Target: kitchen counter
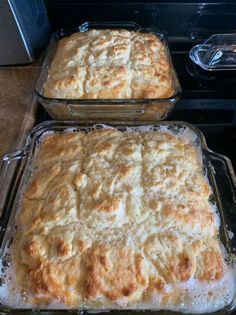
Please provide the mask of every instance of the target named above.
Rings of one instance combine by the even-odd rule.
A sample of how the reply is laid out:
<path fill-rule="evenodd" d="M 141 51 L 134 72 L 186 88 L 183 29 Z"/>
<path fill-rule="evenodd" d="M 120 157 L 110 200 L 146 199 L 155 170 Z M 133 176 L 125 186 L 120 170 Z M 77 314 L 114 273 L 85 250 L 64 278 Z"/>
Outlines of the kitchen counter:
<path fill-rule="evenodd" d="M 40 69 L 40 65 L 26 65 L 28 66 L 10 67 L 0 67 L 0 120 L 1 118 L 0 127 L 0 158 L 2 158 L 4 154 L 14 151 L 22 146 L 28 133 L 32 128 L 34 126 L 37 103 L 34 97 L 34 90 L 38 77 Z"/>

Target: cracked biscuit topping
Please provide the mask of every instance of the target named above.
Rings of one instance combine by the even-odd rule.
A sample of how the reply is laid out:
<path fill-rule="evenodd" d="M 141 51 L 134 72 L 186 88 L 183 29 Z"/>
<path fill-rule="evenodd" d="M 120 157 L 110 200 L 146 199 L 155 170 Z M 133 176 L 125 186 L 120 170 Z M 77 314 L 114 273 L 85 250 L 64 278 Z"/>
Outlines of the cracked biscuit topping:
<path fill-rule="evenodd" d="M 172 96 L 174 92 L 173 84 L 172 71 L 169 58 L 164 45 L 156 35 L 151 33 L 131 32 L 124 30 L 91 30 L 84 33 L 78 32 L 59 40 L 58 47 L 49 71 L 49 75 L 44 86 L 44 96 L 51 98 L 80 99 L 128 99 L 151 98 L 167 98 Z"/>
<path fill-rule="evenodd" d="M 202 164 L 199 151 L 188 139 L 161 131 L 123 132 L 113 129 L 102 129 L 87 132 L 49 134 L 43 138 L 38 150 L 34 174 L 25 192 L 17 220 L 17 231 L 13 244 L 18 283 L 31 297 L 34 304 L 57 302 L 67 306 L 80 307 L 85 303 L 91 307 L 118 307 L 146 304 L 158 307 L 175 307 L 189 295 L 178 286 L 192 281 L 213 284 L 224 277 L 225 264 L 217 236 L 218 232 L 215 213 L 208 200 L 211 193 L 210 187 L 202 172 Z"/>

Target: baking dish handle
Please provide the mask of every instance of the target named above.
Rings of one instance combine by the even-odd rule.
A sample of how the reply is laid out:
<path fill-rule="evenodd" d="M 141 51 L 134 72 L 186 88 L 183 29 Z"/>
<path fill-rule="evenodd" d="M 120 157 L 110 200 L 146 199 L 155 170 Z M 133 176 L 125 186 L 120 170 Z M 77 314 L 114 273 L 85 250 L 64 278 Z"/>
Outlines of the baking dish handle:
<path fill-rule="evenodd" d="M 86 105 L 74 104 L 68 104 L 67 106 L 68 112 L 69 110 L 70 115 L 74 116 L 87 117 L 106 117 L 117 117 L 118 114 L 122 115 L 122 117 L 131 117 L 144 115 L 146 111 L 146 105 L 144 104 L 120 105 L 117 107 L 114 105 L 109 105 L 109 104 L 104 106 L 102 105 L 99 106 L 95 105 L 90 105 L 90 107 Z"/>
<path fill-rule="evenodd" d="M 2 234 L 4 233 L 10 214 L 9 208 L 10 204 L 14 199 L 13 198 L 18 186 L 22 168 L 21 169 L 22 164 L 21 162 L 28 152 L 28 146 L 23 147 L 23 148 L 9 154 L 6 154 L 3 158 L 0 170 L 0 188 L 1 186 L 0 193 L 0 241 L 2 241 Z"/>
<path fill-rule="evenodd" d="M 135 22 L 131 21 L 107 21 L 103 22 L 95 21 L 88 21 L 86 22 L 85 22 L 79 26 L 79 30 L 80 32 L 84 32 L 94 28 L 96 29 L 103 28 L 107 28 L 111 29 L 120 28 L 122 27 L 126 29 L 132 30 L 136 30 L 141 28 L 141 26 Z"/>
<path fill-rule="evenodd" d="M 207 156 L 211 164 L 212 169 L 218 183 L 216 184 L 222 185 L 223 181 L 228 183 L 232 189 L 235 205 L 236 206 L 236 179 L 234 170 L 231 162 L 227 157 L 217 153 L 207 150 Z M 236 212 L 236 208 L 235 207 L 235 210 Z"/>
<path fill-rule="evenodd" d="M 2 187 L 4 186 L 4 182 L 6 179 L 8 175 L 9 168 L 12 162 L 14 161 L 21 160 L 26 154 L 28 150 L 28 147 L 24 147 L 22 148 L 9 154 L 5 154 L 2 160 L 1 166 L 0 169 L 0 187 Z M 0 192 L 0 197 L 1 195 L 1 190 Z"/>
<path fill-rule="evenodd" d="M 214 152 L 207 150 L 206 155 L 208 157 L 209 165 L 213 175 L 213 180 L 215 181 L 214 186 L 216 189 L 215 193 L 218 198 L 220 210 L 223 215 L 221 219 L 226 221 L 221 225 L 227 227 L 226 234 L 228 235 L 228 239 L 231 243 L 231 247 L 234 252 L 236 252 L 236 179 L 232 164 L 228 158 Z"/>

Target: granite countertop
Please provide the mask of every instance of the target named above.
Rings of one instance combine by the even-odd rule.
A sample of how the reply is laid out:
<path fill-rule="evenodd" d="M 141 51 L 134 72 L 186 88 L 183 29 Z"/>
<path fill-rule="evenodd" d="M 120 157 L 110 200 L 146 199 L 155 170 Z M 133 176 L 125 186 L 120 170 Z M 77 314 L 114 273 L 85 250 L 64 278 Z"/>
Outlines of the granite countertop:
<path fill-rule="evenodd" d="M 37 103 L 34 97 L 34 91 L 40 70 L 40 66 L 36 65 L 26 65 L 28 66 L 10 67 L 1 67 L 0 70 L 0 124 L 0 158 L 2 158 L 4 154 L 14 151 L 22 146 L 28 133 L 32 128 L 34 126 Z"/>

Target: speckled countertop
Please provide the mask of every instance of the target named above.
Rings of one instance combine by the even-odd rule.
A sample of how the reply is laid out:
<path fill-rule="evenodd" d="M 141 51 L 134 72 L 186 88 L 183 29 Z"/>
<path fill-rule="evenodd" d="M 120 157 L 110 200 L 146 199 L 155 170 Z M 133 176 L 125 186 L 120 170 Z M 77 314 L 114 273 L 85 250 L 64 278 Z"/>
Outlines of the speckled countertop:
<path fill-rule="evenodd" d="M 38 77 L 40 69 L 40 66 L 36 65 L 26 65 L 28 66 L 12 67 L 4 67 L 0 68 L 0 158 L 2 158 L 4 154 L 15 150 L 21 147 L 25 140 L 27 134 L 34 124 L 37 105 L 37 103 L 34 97 L 34 90 Z"/>

